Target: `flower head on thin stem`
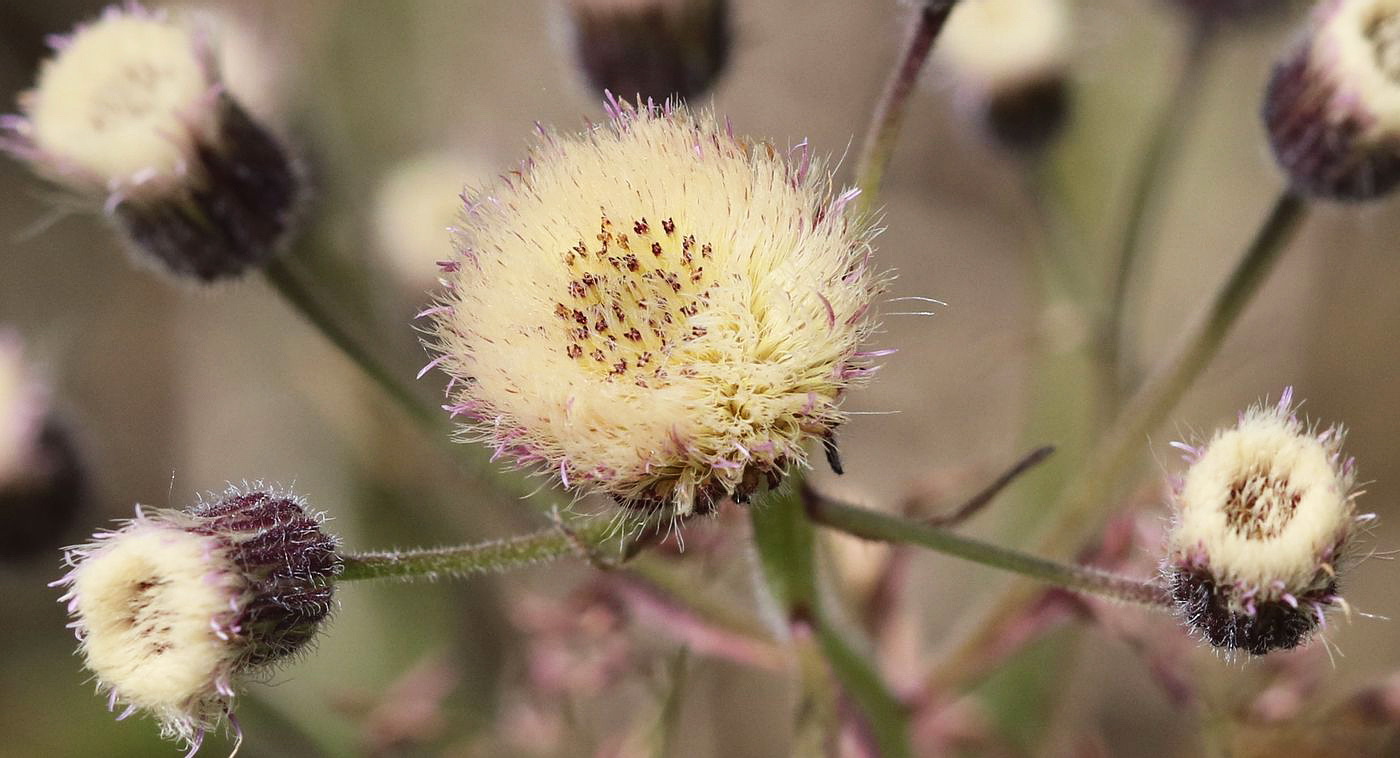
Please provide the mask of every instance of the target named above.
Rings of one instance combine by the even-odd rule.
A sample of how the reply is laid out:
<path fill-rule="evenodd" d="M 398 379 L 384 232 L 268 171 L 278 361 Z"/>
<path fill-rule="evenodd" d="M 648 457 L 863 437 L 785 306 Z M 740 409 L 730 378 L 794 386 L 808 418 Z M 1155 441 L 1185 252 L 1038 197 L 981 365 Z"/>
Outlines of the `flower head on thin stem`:
<path fill-rule="evenodd" d="M 548 133 L 519 170 L 469 199 L 461 226 L 459 257 L 446 265 L 448 288 L 433 311 L 430 344 L 437 364 L 451 376 L 449 413 L 466 421 L 463 436 L 492 445 L 499 456 L 555 474 L 563 486 L 602 492 L 627 505 L 665 509 L 678 516 L 707 510 L 722 496 L 745 500 L 762 482 L 806 461 L 808 442 L 828 436 L 846 417 L 839 406 L 845 393 L 872 373 L 875 354 L 859 349 L 873 326 L 872 299 L 887 279 L 870 261 L 872 229 L 846 212 L 855 192 L 833 192 L 829 172 L 804 143 L 787 150 L 736 136 L 712 115 L 672 104 L 635 106 L 612 101 L 609 121 L 575 137 Z"/>
<path fill-rule="evenodd" d="M 1174 488 L 1175 515 L 1164 572 L 1185 621 L 1192 630 L 1219 649 L 1260 654 L 1301 645 L 1322 625 L 1328 609 L 1344 604 L 1338 591 L 1338 576 L 1348 555 L 1347 549 L 1359 526 L 1375 517 L 1354 513 L 1354 463 L 1340 451 L 1345 429 L 1336 426 L 1320 431 L 1297 418 L 1290 388 L 1276 404 L 1255 405 L 1243 413 L 1234 427 L 1217 432 L 1209 442 L 1199 445 L 1176 443 L 1191 466 Z"/>
<path fill-rule="evenodd" d="M 65 559 L 71 570 L 55 584 L 63 586 L 84 661 L 112 706 L 126 704 L 122 717 L 143 710 L 160 722 L 164 736 L 180 738 L 196 749 L 206 732 L 231 713 L 237 685 L 306 647 L 332 611 L 333 581 L 342 566 L 335 539 L 321 531 L 321 518 L 307 510 L 302 500 L 273 490 L 230 488 L 226 493 L 184 510 L 144 510 L 138 506 L 135 517 L 114 530 L 97 533 L 91 542 L 69 549 Z"/>
<path fill-rule="evenodd" d="M 1400 184 L 1400 0 L 1327 0 L 1316 6 L 1308 32 L 1299 46 L 1276 66 L 1266 92 L 1263 115 L 1274 154 L 1297 192 L 1336 200 L 1361 201 L 1384 195 Z"/>
<path fill-rule="evenodd" d="M 1069 107 L 1070 12 L 1064 0 L 964 0 L 952 13 L 933 57 L 947 72 L 954 89 L 957 106 L 995 142 L 1013 149 L 1032 149 L 1043 146 L 1058 133 L 1065 123 Z"/>
<path fill-rule="evenodd" d="M 97 19 L 51 41 L 55 54 L 42 65 L 36 87 L 20 96 L 21 115 L 6 116 L 0 124 L 0 145 L 50 180 L 99 206 L 118 224 L 134 249 L 173 273 L 206 281 L 232 276 L 266 260 L 277 250 L 289 227 L 300 184 L 286 150 L 242 108 L 221 82 L 208 31 L 133 4 L 109 8 Z"/>

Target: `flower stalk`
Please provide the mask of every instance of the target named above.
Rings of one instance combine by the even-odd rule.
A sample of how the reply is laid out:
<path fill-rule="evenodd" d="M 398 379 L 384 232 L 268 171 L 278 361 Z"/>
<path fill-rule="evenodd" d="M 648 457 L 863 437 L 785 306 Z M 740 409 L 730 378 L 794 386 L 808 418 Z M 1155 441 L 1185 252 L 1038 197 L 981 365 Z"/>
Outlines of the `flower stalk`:
<path fill-rule="evenodd" d="M 873 210 L 907 110 L 908 99 L 939 34 L 956 4 L 956 0 L 929 0 L 921 3 L 916 15 L 903 52 L 887 83 L 872 117 L 858 163 L 856 185 L 861 192 L 857 208 L 862 215 Z"/>
<path fill-rule="evenodd" d="M 1192 121 L 1200 101 L 1203 81 L 1216 47 L 1216 24 L 1198 21 L 1191 29 L 1184 57 L 1167 100 L 1163 105 L 1139 154 L 1117 250 L 1108 302 L 1101 328 L 1103 352 L 1101 357 L 1110 378 L 1105 390 L 1113 398 L 1118 398 L 1129 370 L 1123 365 L 1125 348 L 1130 340 L 1126 320 L 1128 295 L 1140 262 L 1150 225 L 1150 217 L 1182 146 L 1186 130 Z"/>
<path fill-rule="evenodd" d="M 464 578 L 481 574 L 502 573 L 513 569 L 579 555 L 600 547 L 615 536 L 619 526 L 609 521 L 598 519 L 575 529 L 562 526 L 554 527 L 519 536 L 460 546 L 346 554 L 343 559 L 344 569 L 338 578 L 343 581 L 395 578 L 405 580 L 452 578 Z"/>
<path fill-rule="evenodd" d="M 948 530 L 913 520 L 845 504 L 809 490 L 806 500 L 807 509 L 812 521 L 866 540 L 915 544 L 938 552 L 1014 573 L 1072 591 L 1141 605 L 1169 607 L 1171 602 L 1162 586 L 1155 582 L 1130 578 L 1093 568 L 1059 563 L 956 534 Z"/>

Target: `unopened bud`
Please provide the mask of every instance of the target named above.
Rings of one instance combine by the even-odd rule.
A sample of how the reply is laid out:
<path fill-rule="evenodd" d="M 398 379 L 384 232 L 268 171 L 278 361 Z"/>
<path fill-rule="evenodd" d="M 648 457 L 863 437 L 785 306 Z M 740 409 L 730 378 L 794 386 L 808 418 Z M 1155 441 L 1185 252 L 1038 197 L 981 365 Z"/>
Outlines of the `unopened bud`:
<path fill-rule="evenodd" d="M 590 86 L 600 95 L 606 90 L 628 99 L 640 96 L 660 102 L 672 97 L 692 99 L 709 91 L 725 68 L 730 54 L 731 36 L 728 0 L 565 0 L 570 18 L 570 32 L 575 58 Z"/>

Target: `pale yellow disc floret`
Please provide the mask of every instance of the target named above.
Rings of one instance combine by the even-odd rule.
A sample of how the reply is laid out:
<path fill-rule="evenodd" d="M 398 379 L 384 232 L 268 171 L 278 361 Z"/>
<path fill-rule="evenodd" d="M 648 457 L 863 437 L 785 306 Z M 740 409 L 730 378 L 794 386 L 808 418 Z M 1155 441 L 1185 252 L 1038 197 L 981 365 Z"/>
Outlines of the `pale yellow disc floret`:
<path fill-rule="evenodd" d="M 395 164 L 381 182 L 376 193 L 373 218 L 375 236 L 386 263 L 395 275 L 406 285 L 428 289 L 439 275 L 438 262 L 452 258 L 453 249 L 448 229 L 456 223 L 462 207 L 461 195 L 467 184 L 477 184 L 491 175 L 484 168 L 453 154 L 430 153 Z"/>
<path fill-rule="evenodd" d="M 217 681 L 228 673 L 233 647 L 220 633 L 216 620 L 230 616 L 230 601 L 245 591 L 239 574 L 228 569 L 217 538 L 191 533 L 180 528 L 138 519 L 127 528 L 87 548 L 74 570 L 71 584 L 83 656 L 101 684 L 116 693 L 118 700 L 153 713 L 169 731 L 190 740 L 193 730 L 219 714 L 209 712 L 217 698 Z"/>
<path fill-rule="evenodd" d="M 1319 25 L 1312 43 L 1313 65 L 1319 67 L 1337 90 L 1336 98 L 1348 107 L 1336 108 L 1334 112 L 1351 116 L 1359 108 L 1365 120 L 1360 123 L 1361 138 L 1371 140 L 1394 140 L 1400 137 L 1400 0 L 1333 0 L 1318 7 Z"/>
<path fill-rule="evenodd" d="M 1068 62 L 1071 41 L 1069 11 L 1064 0 L 963 0 L 953 10 L 935 48 L 935 56 L 960 82 L 979 88 L 990 89 L 1022 83 L 1027 80 L 1058 73 Z"/>
<path fill-rule="evenodd" d="M 1238 426 L 1218 433 L 1188 470 L 1178 497 L 1178 524 L 1172 535 L 1172 550 L 1179 555 L 1199 552 L 1220 582 L 1238 582 L 1257 591 L 1261 600 L 1314 589 L 1320 575 L 1330 575 L 1336 551 L 1351 529 L 1355 507 L 1349 493 L 1352 477 L 1339 463 L 1340 429 L 1320 439 L 1285 409 L 1256 407 L 1247 412 Z"/>
<path fill-rule="evenodd" d="M 42 66 L 37 87 L 26 96 L 25 109 L 32 126 L 29 135 L 38 149 L 54 161 L 93 179 L 113 185 L 176 174 L 183 170 L 189 131 L 212 87 L 206 65 L 199 58 L 190 32 L 178 24 L 144 15 L 112 13 L 77 31 L 62 49 Z"/>
<path fill-rule="evenodd" d="M 702 488 L 711 494 L 733 492 L 750 466 L 767 472 L 804 461 L 804 442 L 840 423 L 839 398 L 863 365 L 853 355 L 870 328 L 871 297 L 883 282 L 868 266 L 870 232 L 831 197 L 828 174 L 795 151 L 791 160 L 771 147 L 734 138 L 711 116 L 680 108 L 668 114 L 642 109 L 578 138 L 548 138 L 517 175 L 475 200 L 462 222 L 463 259 L 435 329 L 443 368 L 458 379 L 455 400 L 475 422 L 470 430 L 509 456 L 556 471 L 565 482 L 584 482 L 624 499 L 670 500 L 685 514 Z"/>

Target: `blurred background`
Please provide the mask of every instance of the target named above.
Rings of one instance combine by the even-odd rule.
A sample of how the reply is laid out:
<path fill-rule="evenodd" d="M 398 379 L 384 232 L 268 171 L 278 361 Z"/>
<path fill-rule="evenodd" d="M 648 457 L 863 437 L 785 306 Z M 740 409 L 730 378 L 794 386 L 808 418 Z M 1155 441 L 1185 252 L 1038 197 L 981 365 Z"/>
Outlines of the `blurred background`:
<path fill-rule="evenodd" d="M 40 556 L 0 566 L 0 756 L 178 755 L 144 718 L 115 723 L 84 673 L 51 581 L 60 574 L 59 550 L 140 504 L 180 507 L 230 481 L 278 481 L 307 496 L 355 550 L 487 539 L 545 525 L 537 507 L 493 498 L 258 279 L 198 289 L 133 262 L 98 215 L 77 212 L 15 160 L 0 160 L 0 325 L 20 333 L 86 463 L 91 502 Z M 1033 176 L 1051 175 L 1073 265 L 1104 282 L 1136 156 L 1185 52 L 1183 17 L 1164 0 L 1085 0 L 1075 3 L 1068 129 L 1035 162 L 997 149 L 954 107 L 948 80 L 932 65 L 914 99 L 886 188 L 880 260 L 900 274 L 889 295 L 939 298 L 935 316 L 888 316 L 876 347 L 899 347 L 873 385 L 848 399 L 857 415 L 841 437 L 846 476 L 818 471 L 818 484 L 870 506 L 893 507 L 914 491 L 935 491 L 954 503 L 1034 444 L 1059 443 L 1067 460 L 1021 483 L 968 531 L 1014 542 L 1046 502 L 1037 495 L 1099 429 L 1085 422 L 1074 356 L 1094 336 L 1079 314 L 1043 297 L 1035 260 L 1045 241 Z M 248 737 L 240 755 L 631 755 L 669 718 L 663 755 L 772 757 L 792 751 L 797 689 L 792 673 L 691 652 L 664 630 L 669 605 L 602 582 L 575 561 L 465 583 L 345 585 L 338 615 L 315 651 L 248 689 L 239 713 Z M 302 154 L 313 192 L 307 214 L 316 242 L 297 248 L 338 294 L 341 313 L 410 376 L 426 360 L 410 325 L 449 246 L 436 209 L 453 202 L 453 185 L 482 183 L 520 159 L 536 120 L 568 131 L 602 117 L 601 102 L 576 68 L 566 5 L 543 0 L 243 1 L 201 5 L 226 20 L 222 48 L 231 90 Z M 1152 524 L 1165 517 L 1162 474 L 1181 468 L 1167 443 L 1232 421 L 1236 410 L 1292 384 L 1309 418 L 1345 422 L 1367 492 L 1361 506 L 1381 515 L 1373 546 L 1395 546 L 1400 513 L 1400 341 L 1400 200 L 1353 207 L 1319 206 L 1212 366 L 1144 447 L 1134 503 Z M 969 755 L 1199 756 L 1204 732 L 1244 754 L 1266 754 L 1281 739 L 1298 754 L 1387 753 L 1388 729 L 1357 731 L 1355 746 L 1304 719 L 1400 667 L 1400 636 L 1393 623 L 1357 616 L 1329 628 L 1335 659 L 1316 644 L 1284 666 L 1314 669 L 1297 721 L 1263 727 L 1242 716 L 1267 688 L 1275 663 L 1227 663 L 1191 644 L 1151 666 L 1128 639 L 1100 626 L 1068 625 L 1035 644 L 1066 662 L 1048 682 L 1010 667 L 959 720 Z M 1230 29 L 1207 64 L 1198 109 L 1161 189 L 1135 297 L 1133 355 L 1145 366 L 1164 355 L 1216 290 L 1282 185 L 1257 118 L 1268 69 L 1295 36 L 1307 7 L 1282 3 L 1278 13 Z M 731 118 L 736 131 L 833 156 L 847 182 L 869 114 L 903 38 L 908 9 L 892 0 L 732 0 L 732 54 L 713 91 L 697 99 Z M 911 558 L 899 633 L 887 659 L 896 680 L 932 660 L 1006 577 L 929 553 Z M 744 519 L 731 513 L 693 528 L 684 560 L 664 559 L 666 574 L 737 616 L 753 617 Z M 47 53 L 43 39 L 101 11 L 102 3 L 73 0 L 0 0 L 0 103 L 14 103 Z M 1346 598 L 1358 611 L 1400 616 L 1392 563 L 1371 559 L 1345 577 Z M 857 584 L 879 550 L 834 544 L 833 581 Z M 1165 690 L 1155 664 L 1194 682 L 1185 702 Z M 1156 543 L 1133 546 L 1135 570 L 1150 572 Z M 1171 634 L 1172 620 L 1143 613 L 1133 624 Z M 427 397 L 442 387 L 432 374 L 418 383 Z M 231 742 L 209 740 L 206 754 L 224 754 Z"/>

